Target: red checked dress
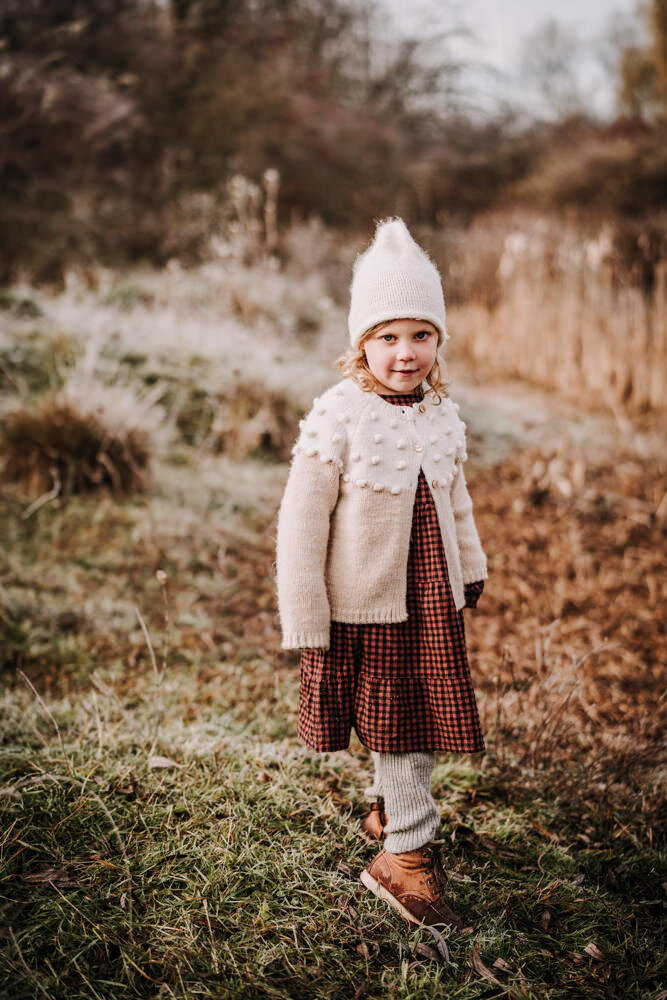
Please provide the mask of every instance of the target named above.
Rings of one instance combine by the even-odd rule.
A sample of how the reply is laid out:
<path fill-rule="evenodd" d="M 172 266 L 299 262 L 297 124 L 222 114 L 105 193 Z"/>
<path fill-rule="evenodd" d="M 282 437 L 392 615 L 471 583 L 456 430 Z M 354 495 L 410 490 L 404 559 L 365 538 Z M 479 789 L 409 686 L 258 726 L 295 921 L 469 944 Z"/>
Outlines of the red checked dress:
<path fill-rule="evenodd" d="M 485 749 L 467 656 L 463 612 L 456 609 L 448 575 L 446 558 L 434 502 L 426 478 L 420 469 L 414 507 L 407 571 L 407 621 L 388 624 L 354 624 L 331 621 L 330 649 L 302 649 L 298 722 L 298 735 L 307 746 L 319 752 L 347 749 L 353 727 L 364 746 L 379 752 L 445 751 L 474 753 Z M 415 393 L 383 397 L 392 404 L 409 405 L 423 398 L 419 388 Z M 465 587 L 472 604 L 483 588 L 483 582 Z"/>

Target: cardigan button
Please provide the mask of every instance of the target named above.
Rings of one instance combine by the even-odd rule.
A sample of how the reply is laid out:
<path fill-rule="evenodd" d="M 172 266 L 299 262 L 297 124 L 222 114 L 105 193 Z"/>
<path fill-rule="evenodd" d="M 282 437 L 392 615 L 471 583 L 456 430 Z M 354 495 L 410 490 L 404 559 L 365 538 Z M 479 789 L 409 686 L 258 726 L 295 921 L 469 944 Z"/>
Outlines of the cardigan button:
<path fill-rule="evenodd" d="M 433 480 L 431 486 L 432 484 L 432 488 L 437 489 L 439 486 L 439 484 L 437 480 Z"/>
<path fill-rule="evenodd" d="M 414 448 L 415 452 L 419 453 L 423 452 L 424 448 L 424 445 L 420 442 L 416 442 L 414 446 Z"/>
<path fill-rule="evenodd" d="M 426 408 L 423 403 L 418 406 L 419 413 L 423 414 L 426 412 Z"/>

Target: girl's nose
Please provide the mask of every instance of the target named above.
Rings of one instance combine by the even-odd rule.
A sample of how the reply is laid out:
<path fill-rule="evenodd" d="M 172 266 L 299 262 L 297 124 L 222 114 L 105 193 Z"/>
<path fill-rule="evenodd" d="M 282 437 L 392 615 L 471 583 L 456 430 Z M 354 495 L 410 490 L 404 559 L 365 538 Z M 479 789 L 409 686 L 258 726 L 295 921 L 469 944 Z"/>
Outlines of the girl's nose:
<path fill-rule="evenodd" d="M 414 349 L 410 343 L 399 344 L 398 357 L 400 360 L 404 360 L 410 359 L 415 357 L 415 353 Z"/>

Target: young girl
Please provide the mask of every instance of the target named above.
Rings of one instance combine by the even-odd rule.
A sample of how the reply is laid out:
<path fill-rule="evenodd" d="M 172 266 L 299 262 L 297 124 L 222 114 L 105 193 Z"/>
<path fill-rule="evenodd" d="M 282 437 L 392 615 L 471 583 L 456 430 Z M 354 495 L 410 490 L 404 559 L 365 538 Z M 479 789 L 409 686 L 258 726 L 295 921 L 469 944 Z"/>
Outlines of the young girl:
<path fill-rule="evenodd" d="M 277 542 L 277 586 L 284 649 L 302 648 L 298 735 L 315 752 L 347 749 L 352 728 L 372 753 L 376 778 L 366 793 L 372 809 L 362 826 L 367 834 L 385 845 L 361 877 L 363 884 L 413 922 L 461 924 L 442 896 L 444 876 L 435 835 L 441 818 L 430 789 L 435 751 L 480 752 L 484 746 L 466 653 L 462 607 L 474 607 L 487 578 L 487 565 L 474 522 L 464 475 L 465 428 L 442 380 L 436 350 L 446 340 L 445 305 L 439 272 L 399 218 L 380 222 L 371 246 L 355 260 L 349 316 L 350 350 L 339 362 L 344 378 L 317 399 L 302 425 L 279 514 Z"/>

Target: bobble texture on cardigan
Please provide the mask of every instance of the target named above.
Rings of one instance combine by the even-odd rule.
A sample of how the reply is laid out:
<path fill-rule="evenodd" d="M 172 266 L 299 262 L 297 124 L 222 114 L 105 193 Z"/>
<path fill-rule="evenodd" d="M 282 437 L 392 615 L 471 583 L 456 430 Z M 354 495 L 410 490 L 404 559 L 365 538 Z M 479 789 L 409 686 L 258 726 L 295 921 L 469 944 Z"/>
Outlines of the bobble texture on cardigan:
<path fill-rule="evenodd" d="M 385 623 L 407 620 L 406 575 L 413 507 L 419 471 L 422 467 L 435 500 L 456 608 L 465 605 L 464 584 L 487 578 L 487 565 L 472 515 L 472 503 L 465 482 L 463 463 L 466 458 L 465 425 L 458 416 L 458 405 L 444 398 L 436 405 L 427 393 L 422 403 L 396 407 L 375 394 L 363 391 L 352 379 L 345 379 L 318 398 L 302 424 L 278 518 L 277 555 L 277 589 L 284 648 L 328 647 L 330 622 Z"/>

